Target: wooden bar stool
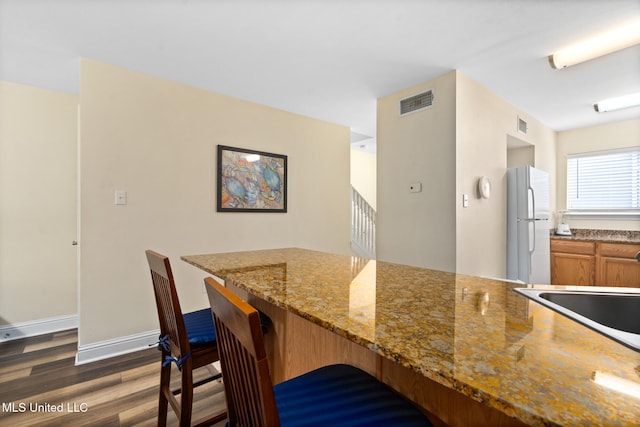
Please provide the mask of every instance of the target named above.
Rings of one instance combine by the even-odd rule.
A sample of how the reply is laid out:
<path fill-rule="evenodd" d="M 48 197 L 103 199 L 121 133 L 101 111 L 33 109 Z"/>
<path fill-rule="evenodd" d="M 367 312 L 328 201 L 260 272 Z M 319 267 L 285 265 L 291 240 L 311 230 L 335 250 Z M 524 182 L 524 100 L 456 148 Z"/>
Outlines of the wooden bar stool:
<path fill-rule="evenodd" d="M 258 427 L 293 426 L 324 427 L 432 426 L 431 422 L 416 407 L 370 375 L 355 367 L 342 364 L 326 366 L 273 386 L 270 377 L 259 312 L 232 292 L 208 277 L 205 282 L 214 317 L 227 401 L 229 427 L 246 426 Z"/>
<path fill-rule="evenodd" d="M 191 426 L 191 422 L 194 388 L 220 378 L 219 374 L 195 383 L 193 381 L 193 370 L 207 365 L 219 360 L 218 348 L 211 310 L 207 308 L 193 312 L 182 314 L 168 257 L 147 249 L 146 254 L 151 273 L 160 326 L 159 348 L 162 352 L 162 360 L 158 416 L 158 426 L 165 426 L 167 419 L 167 408 L 169 403 L 179 420 L 181 427 Z M 170 390 L 171 370 L 171 363 L 176 364 L 181 373 L 181 389 L 174 391 Z M 201 422 L 198 426 L 212 425 L 225 419 L 227 415 L 223 412 Z M 175 397 L 181 395 L 180 401 Z"/>

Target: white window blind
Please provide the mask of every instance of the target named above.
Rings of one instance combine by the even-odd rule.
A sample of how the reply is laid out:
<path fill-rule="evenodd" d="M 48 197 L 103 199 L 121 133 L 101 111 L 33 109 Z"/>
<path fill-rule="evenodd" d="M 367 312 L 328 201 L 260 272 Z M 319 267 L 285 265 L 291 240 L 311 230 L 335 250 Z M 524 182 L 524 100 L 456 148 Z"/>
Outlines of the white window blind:
<path fill-rule="evenodd" d="M 569 155 L 567 159 L 567 206 L 570 211 L 606 211 L 610 212 L 635 211 L 640 211 L 640 146 L 630 149 L 616 150 L 601 152 Z"/>

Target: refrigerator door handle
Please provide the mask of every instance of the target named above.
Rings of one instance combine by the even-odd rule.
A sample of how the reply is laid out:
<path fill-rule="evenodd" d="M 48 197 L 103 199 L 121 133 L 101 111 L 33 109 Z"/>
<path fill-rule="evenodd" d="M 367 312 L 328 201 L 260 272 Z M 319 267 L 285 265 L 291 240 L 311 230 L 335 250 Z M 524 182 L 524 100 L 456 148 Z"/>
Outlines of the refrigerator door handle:
<path fill-rule="evenodd" d="M 529 185 L 528 192 L 530 193 L 531 199 L 531 211 L 530 215 L 527 216 L 530 218 L 536 219 L 536 210 L 535 193 L 532 187 L 530 186 Z"/>
<path fill-rule="evenodd" d="M 536 239 L 536 227 L 534 222 L 529 222 L 528 226 L 533 229 L 533 232 L 530 247 L 531 245 L 530 253 L 531 255 L 534 251 L 535 253 Z M 531 199 L 532 211 L 530 217 L 531 218 L 535 221 L 536 214 L 535 203 L 535 193 L 532 187 L 529 187 L 528 190 L 529 191 L 531 195 Z"/>
<path fill-rule="evenodd" d="M 531 237 L 530 240 L 530 247 L 529 252 L 531 255 L 534 251 L 535 253 L 536 245 L 536 227 L 534 222 L 530 222 L 527 224 L 529 229 L 530 230 L 534 231 L 531 233 L 531 231 L 529 232 Z"/>

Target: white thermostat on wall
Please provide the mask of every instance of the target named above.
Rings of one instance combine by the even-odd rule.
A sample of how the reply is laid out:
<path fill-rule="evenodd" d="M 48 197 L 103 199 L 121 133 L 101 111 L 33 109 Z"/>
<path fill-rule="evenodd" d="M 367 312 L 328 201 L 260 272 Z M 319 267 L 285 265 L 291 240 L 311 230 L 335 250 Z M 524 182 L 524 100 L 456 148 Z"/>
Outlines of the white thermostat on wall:
<path fill-rule="evenodd" d="M 487 199 L 490 197 L 491 189 L 491 183 L 488 177 L 484 176 L 478 180 L 478 191 L 482 198 Z"/>

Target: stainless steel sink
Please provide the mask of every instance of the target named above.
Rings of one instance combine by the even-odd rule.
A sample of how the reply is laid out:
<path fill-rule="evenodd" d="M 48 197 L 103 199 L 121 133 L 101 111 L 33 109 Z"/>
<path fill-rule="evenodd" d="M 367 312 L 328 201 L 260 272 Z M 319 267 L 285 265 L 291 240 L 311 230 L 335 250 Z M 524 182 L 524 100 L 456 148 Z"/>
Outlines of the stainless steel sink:
<path fill-rule="evenodd" d="M 578 290 L 565 290 L 534 288 L 514 288 L 514 290 L 530 299 L 596 331 L 640 353 L 640 292 L 633 290 L 608 290 L 604 288 L 596 288 L 592 290 L 581 286 Z"/>

